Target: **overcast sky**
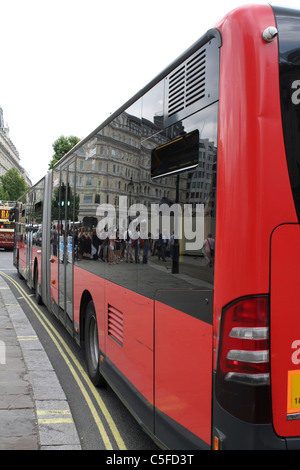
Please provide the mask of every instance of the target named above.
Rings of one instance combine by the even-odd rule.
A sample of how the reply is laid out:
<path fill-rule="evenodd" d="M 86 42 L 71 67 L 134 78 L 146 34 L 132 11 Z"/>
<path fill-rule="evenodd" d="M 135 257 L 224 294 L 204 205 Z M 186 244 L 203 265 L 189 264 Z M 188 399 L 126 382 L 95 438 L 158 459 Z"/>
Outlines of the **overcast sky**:
<path fill-rule="evenodd" d="M 224 0 L 84 0 L 0 0 L 0 39 L 1 43 L 0 102 L 4 115 L 4 122 L 9 124 L 10 137 L 20 154 L 21 163 L 34 183 L 44 176 L 53 153 L 52 144 L 60 135 L 73 135 L 84 138 L 182 53 L 228 12 L 239 5 L 250 3 L 265 3 L 261 1 Z M 280 0 L 272 3 L 300 8 L 299 0 Z"/>

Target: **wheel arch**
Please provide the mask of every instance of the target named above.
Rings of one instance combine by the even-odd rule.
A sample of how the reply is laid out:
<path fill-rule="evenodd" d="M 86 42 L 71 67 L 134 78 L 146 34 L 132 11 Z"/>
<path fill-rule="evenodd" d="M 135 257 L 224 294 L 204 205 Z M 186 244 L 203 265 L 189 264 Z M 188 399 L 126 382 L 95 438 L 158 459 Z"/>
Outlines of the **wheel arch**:
<path fill-rule="evenodd" d="M 91 293 L 87 290 L 84 290 L 84 291 L 81 298 L 80 307 L 80 344 L 83 345 L 85 340 L 85 320 L 87 308 L 88 303 L 93 300 Z"/>

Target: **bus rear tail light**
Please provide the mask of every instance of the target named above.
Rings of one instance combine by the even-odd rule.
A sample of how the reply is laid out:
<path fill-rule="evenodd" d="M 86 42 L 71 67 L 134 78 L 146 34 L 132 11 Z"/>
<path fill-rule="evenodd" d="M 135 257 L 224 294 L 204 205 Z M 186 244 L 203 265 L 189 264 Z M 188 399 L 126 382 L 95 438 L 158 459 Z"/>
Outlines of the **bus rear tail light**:
<path fill-rule="evenodd" d="M 218 358 L 216 391 L 218 400 L 223 407 L 236 416 L 250 422 L 268 422 L 270 418 L 270 394 L 269 385 L 270 379 L 269 356 L 269 319 L 268 296 L 254 296 L 240 299 L 230 304 L 223 310 L 221 319 Z"/>

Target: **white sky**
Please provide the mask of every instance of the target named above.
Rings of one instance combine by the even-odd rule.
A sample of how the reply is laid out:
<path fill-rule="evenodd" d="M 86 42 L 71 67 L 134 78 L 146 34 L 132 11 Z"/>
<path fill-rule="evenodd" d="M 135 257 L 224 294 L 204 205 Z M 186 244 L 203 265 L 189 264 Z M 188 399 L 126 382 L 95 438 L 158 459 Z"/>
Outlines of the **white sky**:
<path fill-rule="evenodd" d="M 182 53 L 228 12 L 239 5 L 251 3 L 264 3 L 264 1 L 220 0 L 83 0 L 0 0 L 0 102 L 4 115 L 4 122 L 8 123 L 11 140 L 19 151 L 21 163 L 34 183 L 44 176 L 53 153 L 52 144 L 60 135 L 73 135 L 84 138 Z M 300 8 L 299 0 L 280 0 L 271 3 Z"/>

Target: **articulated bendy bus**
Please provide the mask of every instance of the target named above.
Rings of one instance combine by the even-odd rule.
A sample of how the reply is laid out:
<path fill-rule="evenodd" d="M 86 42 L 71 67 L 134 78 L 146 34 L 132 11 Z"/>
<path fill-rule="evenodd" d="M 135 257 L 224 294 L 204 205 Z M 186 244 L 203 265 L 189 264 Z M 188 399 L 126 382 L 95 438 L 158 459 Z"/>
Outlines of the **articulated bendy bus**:
<path fill-rule="evenodd" d="M 17 226 L 14 259 L 19 272 L 35 290 L 37 299 L 58 317 L 79 344 L 85 345 L 89 374 L 95 384 L 109 383 L 148 433 L 163 447 L 170 449 L 279 449 L 300 448 L 300 334 L 298 330 L 300 265 L 300 12 L 277 7 L 252 5 L 234 10 L 86 138 L 79 143 L 50 171 L 18 201 L 16 210 Z"/>

